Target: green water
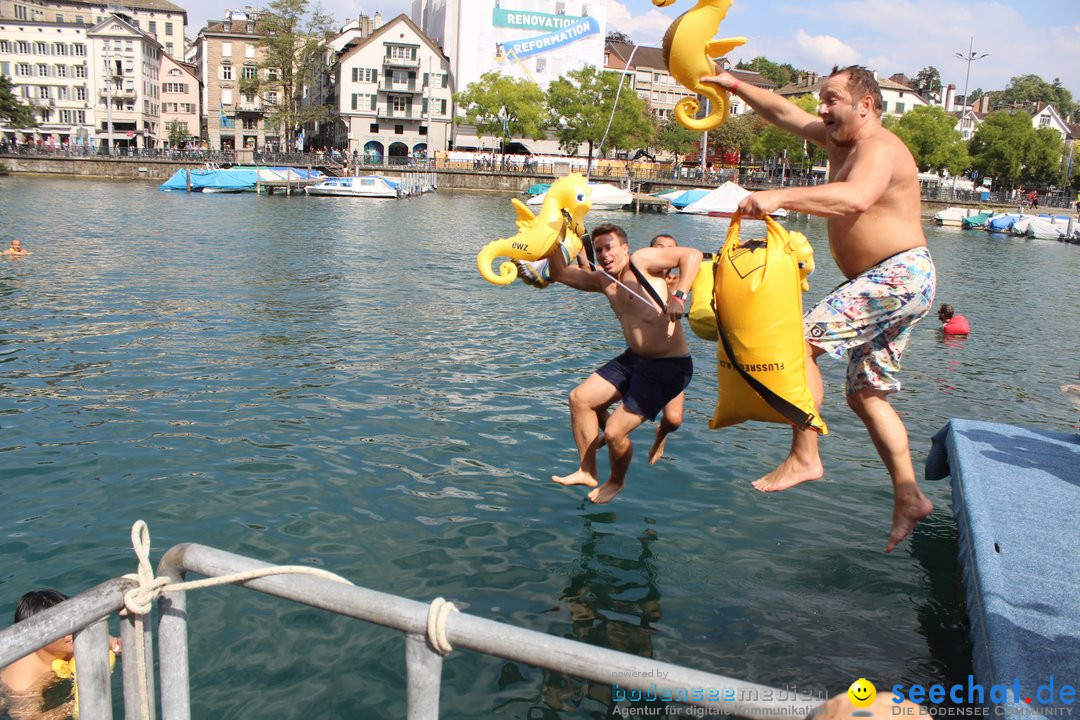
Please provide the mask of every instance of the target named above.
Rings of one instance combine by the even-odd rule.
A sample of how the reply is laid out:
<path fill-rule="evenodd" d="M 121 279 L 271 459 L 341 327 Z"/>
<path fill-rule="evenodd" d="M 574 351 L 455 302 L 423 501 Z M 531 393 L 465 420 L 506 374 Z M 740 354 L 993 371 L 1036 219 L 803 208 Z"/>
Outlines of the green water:
<path fill-rule="evenodd" d="M 547 479 L 575 466 L 565 396 L 578 381 L 624 346 L 604 299 L 564 288 L 494 287 L 475 272 L 475 253 L 483 242 L 512 233 L 514 213 L 507 197 L 439 193 L 403 201 L 162 193 L 145 184 L 0 177 L 1 242 L 18 235 L 34 256 L 0 262 L 0 610 L 7 616 L 25 590 L 48 585 L 72 593 L 135 568 L 128 528 L 139 517 L 149 522 L 156 558 L 176 542 L 195 541 L 275 563 L 314 563 L 370 588 L 426 601 L 441 594 L 479 616 L 777 687 L 834 694 L 861 676 L 883 686 L 965 679 L 971 654 L 954 561 L 949 487 L 944 481 L 923 485 L 938 509 L 894 555 L 882 555 L 892 506 L 888 479 L 861 425 L 842 401 L 843 365 L 826 359 L 827 479 L 772 496 L 754 492 L 749 483 L 784 457 L 789 433 L 781 426 L 755 425 L 708 431 L 715 390 L 715 348 L 693 338 L 697 374 L 688 392 L 686 425 L 668 443 L 668 458 L 649 468 L 642 456 L 653 426 L 643 427 L 627 490 L 611 506 L 597 507 Z M 1077 412 L 1059 388 L 1078 377 L 1080 247 L 948 228 L 926 228 L 940 275 L 938 302 L 950 302 L 971 320 L 973 336 L 946 343 L 932 320 L 915 328 L 895 403 L 907 423 L 919 473 L 932 435 L 951 417 L 971 417 L 1060 430 L 1075 427 Z M 198 591 L 189 596 L 194 717 L 404 717 L 404 653 L 401 635 L 235 588 Z M 455 652 L 444 665 L 444 718 L 582 718 L 607 716 L 608 688 L 468 652 Z M 589 221 L 614 220 L 627 226 L 635 248 L 661 230 L 704 250 L 717 249 L 726 219 L 594 212 Z M 822 222 L 800 223 L 819 253 L 810 299 L 817 299 L 842 279 L 828 257 Z"/>

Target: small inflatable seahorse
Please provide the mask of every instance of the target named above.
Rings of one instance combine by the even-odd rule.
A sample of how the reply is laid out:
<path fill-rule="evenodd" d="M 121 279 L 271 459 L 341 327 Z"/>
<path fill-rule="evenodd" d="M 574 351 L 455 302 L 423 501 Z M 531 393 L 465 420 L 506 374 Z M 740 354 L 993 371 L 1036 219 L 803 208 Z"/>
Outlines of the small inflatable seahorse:
<path fill-rule="evenodd" d="M 713 40 L 733 0 L 698 0 L 696 6 L 684 13 L 670 25 L 663 39 L 663 54 L 670 74 L 687 89 L 708 99 L 712 104 L 711 114 L 701 119 L 695 117 L 700 107 L 696 97 L 685 98 L 677 103 L 674 113 L 677 119 L 684 127 L 696 131 L 708 131 L 716 128 L 726 120 L 729 112 L 729 92 L 712 83 L 701 83 L 700 78 L 717 74 L 713 59 L 725 55 L 733 49 L 748 42 L 745 36 Z M 652 0 L 657 7 L 667 7 L 676 0 Z"/>
<path fill-rule="evenodd" d="M 516 225 L 519 233 L 511 237 L 499 239 L 486 244 L 477 255 L 477 267 L 482 276 L 492 284 L 509 285 L 518 277 L 518 270 L 510 260 L 500 263 L 498 275 L 492 270 L 494 259 L 501 257 L 517 260 L 535 261 L 547 257 L 554 249 L 565 224 L 567 224 L 565 242 L 572 246 L 581 247 L 580 237 L 585 233 L 584 218 L 591 208 L 591 190 L 585 177 L 579 173 L 571 173 L 555 181 L 548 190 L 539 212 L 535 215 L 520 199 L 514 198 L 512 202 L 517 212 Z"/>

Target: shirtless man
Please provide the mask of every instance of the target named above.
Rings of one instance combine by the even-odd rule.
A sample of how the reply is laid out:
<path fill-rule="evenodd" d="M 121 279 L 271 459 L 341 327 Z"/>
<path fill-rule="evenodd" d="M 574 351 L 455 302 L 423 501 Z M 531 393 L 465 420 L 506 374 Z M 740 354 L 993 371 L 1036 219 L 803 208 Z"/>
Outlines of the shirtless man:
<path fill-rule="evenodd" d="M 796 187 L 752 193 L 738 205 L 743 216 L 760 218 L 782 207 L 828 218 L 829 249 L 847 281 L 808 312 L 803 320 L 808 336 L 808 381 L 819 409 L 823 398 L 823 385 L 816 359 L 824 352 L 838 358 L 848 351 L 847 402 L 864 424 L 891 477 L 894 493 L 892 528 L 885 550 L 890 553 L 934 507 L 917 485 L 905 426 L 887 398 L 901 386 L 894 376 L 913 324 L 931 309 L 937 282 L 921 225 L 917 165 L 905 145 L 881 124 L 882 101 L 878 83 L 864 67 L 836 68 L 821 87 L 817 118 L 769 91 L 743 83 L 727 72 L 705 79 L 741 96 L 764 120 L 827 149 L 831 174 L 827 185 Z M 815 430 L 794 431 L 789 456 L 774 471 L 754 482 L 754 487 L 765 492 L 779 491 L 824 476 Z"/>
<path fill-rule="evenodd" d="M 571 426 L 579 457 L 579 469 L 567 476 L 552 476 L 552 480 L 563 485 L 583 485 L 593 488 L 587 498 L 595 503 L 608 503 L 623 489 L 633 450 L 630 433 L 647 419 L 652 420 L 670 401 L 684 391 L 692 376 L 692 363 L 688 344 L 679 319 L 685 314 L 686 297 L 703 257 L 697 249 L 681 247 L 639 249 L 631 256 L 625 231 L 614 224 L 600 224 L 592 232 L 597 269 L 589 270 L 567 264 L 558 248 L 550 257 L 551 279 L 580 290 L 604 293 L 621 325 L 629 349 L 593 373 L 570 393 Z M 605 484 L 599 484 L 596 457 L 601 417 L 617 401 L 623 401 L 607 418 L 604 432 L 609 455 L 610 475 Z M 632 271 L 635 266 L 659 297 L 667 299 L 662 311 Z M 665 275 L 678 265 L 680 278 L 669 296 Z"/>
<path fill-rule="evenodd" d="M 10 241 L 10 247 L 3 250 L 3 255 L 10 256 L 25 256 L 31 254 L 30 251 L 24 249 L 20 239 L 15 238 Z"/>

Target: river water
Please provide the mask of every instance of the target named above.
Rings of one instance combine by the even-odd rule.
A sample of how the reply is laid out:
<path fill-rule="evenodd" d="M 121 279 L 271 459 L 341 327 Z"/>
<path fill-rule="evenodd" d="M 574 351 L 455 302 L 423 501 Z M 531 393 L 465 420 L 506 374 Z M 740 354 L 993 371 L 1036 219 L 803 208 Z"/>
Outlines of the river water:
<path fill-rule="evenodd" d="M 954 554 L 955 527 L 947 482 L 923 484 L 938 509 L 893 556 L 883 555 L 892 505 L 888 479 L 859 421 L 845 408 L 842 364 L 824 358 L 827 479 L 770 496 L 753 491 L 749 482 L 783 459 L 789 434 L 782 426 L 754 424 L 713 432 L 706 427 L 715 400 L 715 349 L 693 337 L 697 373 L 688 393 L 686 422 L 656 467 L 643 462 L 653 425 L 642 428 L 627 490 L 608 507 L 583 503 L 583 491 L 554 486 L 548 478 L 575 466 L 565 396 L 578 381 L 624 346 L 603 298 L 560 288 L 492 287 L 475 272 L 475 254 L 483 242 L 514 232 L 508 197 L 439 193 L 401 201 L 163 193 L 143 183 L 0 177 L 1 243 L 20 236 L 34 256 L 0 262 L 0 607 L 6 616 L 26 589 L 53 586 L 71 594 L 135 568 L 128 528 L 139 517 L 150 525 L 156 558 L 176 542 L 195 541 L 275 563 L 309 563 L 344 575 L 359 585 L 424 601 L 443 595 L 474 615 L 777 687 L 833 694 L 861 676 L 882 685 L 963 681 L 970 670 L 970 648 Z M 915 328 L 895 402 L 909 429 L 919 474 L 933 433 L 954 416 L 1062 430 L 1074 429 L 1078 413 L 1060 387 L 1078 378 L 1080 247 L 927 226 L 940 280 L 938 301 L 954 304 L 974 326 L 971 337 L 945 342 L 933 317 Z M 194 717 L 386 718 L 404 716 L 404 647 L 399 633 L 309 610 L 241 589 L 198 590 L 189 596 Z M 468 652 L 455 652 L 445 663 L 442 705 L 444 718 L 578 718 L 606 716 L 609 688 Z M 636 249 L 660 231 L 707 251 L 718 248 L 728 222 L 719 218 L 593 213 L 588 220 L 624 223 Z M 828 256 L 822 221 L 793 224 L 809 236 L 819 256 L 809 298 L 815 300 L 842 279 Z"/>

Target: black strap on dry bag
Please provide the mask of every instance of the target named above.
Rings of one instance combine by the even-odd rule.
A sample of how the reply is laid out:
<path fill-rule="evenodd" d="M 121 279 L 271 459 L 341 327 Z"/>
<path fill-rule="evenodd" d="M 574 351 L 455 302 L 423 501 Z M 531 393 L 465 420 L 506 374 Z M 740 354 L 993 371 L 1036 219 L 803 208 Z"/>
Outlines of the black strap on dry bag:
<path fill-rule="evenodd" d="M 662 312 L 666 309 L 666 303 L 659 295 L 655 288 L 648 281 L 643 274 L 632 262 L 628 262 L 630 268 L 635 277 L 657 304 Z"/>

